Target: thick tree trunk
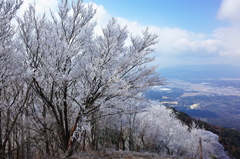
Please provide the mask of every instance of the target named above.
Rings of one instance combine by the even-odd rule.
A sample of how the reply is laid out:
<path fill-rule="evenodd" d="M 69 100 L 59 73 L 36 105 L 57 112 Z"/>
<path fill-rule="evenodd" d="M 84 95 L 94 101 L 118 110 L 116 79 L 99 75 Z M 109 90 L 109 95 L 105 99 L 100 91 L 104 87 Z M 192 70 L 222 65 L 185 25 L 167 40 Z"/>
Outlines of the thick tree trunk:
<path fill-rule="evenodd" d="M 78 115 L 72 128 L 70 132 L 68 141 L 67 150 L 67 158 L 73 155 L 76 142 L 77 142 L 77 139 L 73 137 L 75 130 L 76 132 L 77 126 L 77 124 L 80 122 L 82 122 L 82 114 L 83 114 L 81 110 L 80 112 L 79 110 Z M 81 131 L 79 135 L 78 133 L 79 136 L 77 137 L 82 137 L 83 133 L 83 131 L 81 134 Z"/>
<path fill-rule="evenodd" d="M 74 148 L 76 140 L 73 136 L 74 133 L 77 127 L 77 123 L 76 122 L 71 130 L 70 135 L 70 137 L 68 142 L 67 157 L 68 157 L 72 156 L 74 152 Z"/>

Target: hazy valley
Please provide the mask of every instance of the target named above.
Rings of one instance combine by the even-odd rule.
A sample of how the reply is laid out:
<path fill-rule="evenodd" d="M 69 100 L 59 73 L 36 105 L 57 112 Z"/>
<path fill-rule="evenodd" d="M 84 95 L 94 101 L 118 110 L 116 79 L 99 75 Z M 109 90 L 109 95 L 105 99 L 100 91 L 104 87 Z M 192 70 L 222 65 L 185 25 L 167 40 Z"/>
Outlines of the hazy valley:
<path fill-rule="evenodd" d="M 186 113 L 191 116 L 202 120 L 214 125 L 230 128 L 240 129 L 240 73 L 238 73 L 238 69 L 228 65 L 212 65 L 208 66 L 179 66 L 171 68 L 164 69 L 160 72 L 167 78 L 167 85 L 165 86 L 155 87 L 146 93 L 147 99 L 157 100 L 163 104 L 167 106 L 173 107 L 177 109 Z"/>

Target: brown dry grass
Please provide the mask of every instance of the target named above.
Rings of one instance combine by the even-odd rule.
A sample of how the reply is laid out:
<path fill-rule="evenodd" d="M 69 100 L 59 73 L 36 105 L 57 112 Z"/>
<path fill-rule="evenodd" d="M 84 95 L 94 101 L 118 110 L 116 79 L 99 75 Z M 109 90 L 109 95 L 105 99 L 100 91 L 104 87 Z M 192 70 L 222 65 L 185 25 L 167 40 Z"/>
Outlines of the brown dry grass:
<path fill-rule="evenodd" d="M 175 159 L 177 158 L 165 157 L 161 157 L 160 155 L 151 153 L 144 152 L 140 152 L 122 151 L 114 151 L 112 152 L 85 152 L 75 155 L 70 159 Z"/>

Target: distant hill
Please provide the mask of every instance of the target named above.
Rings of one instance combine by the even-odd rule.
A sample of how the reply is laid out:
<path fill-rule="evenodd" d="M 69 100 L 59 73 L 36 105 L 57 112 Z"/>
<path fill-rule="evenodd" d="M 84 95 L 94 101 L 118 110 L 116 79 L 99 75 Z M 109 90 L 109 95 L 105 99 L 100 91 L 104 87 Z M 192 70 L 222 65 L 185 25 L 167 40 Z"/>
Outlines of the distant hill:
<path fill-rule="evenodd" d="M 240 78 L 240 69 L 230 65 L 224 64 L 219 64 L 215 65 L 179 65 L 171 67 L 160 69 L 157 70 L 161 73 L 161 75 L 167 79 L 183 79 L 181 80 L 190 79 L 209 79 L 228 78 Z"/>

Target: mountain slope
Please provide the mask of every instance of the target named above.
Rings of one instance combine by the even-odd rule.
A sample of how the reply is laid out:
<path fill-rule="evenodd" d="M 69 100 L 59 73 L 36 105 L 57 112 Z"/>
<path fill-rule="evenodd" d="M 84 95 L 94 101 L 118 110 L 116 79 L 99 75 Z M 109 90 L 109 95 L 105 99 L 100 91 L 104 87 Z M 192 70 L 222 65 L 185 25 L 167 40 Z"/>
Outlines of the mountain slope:
<path fill-rule="evenodd" d="M 185 124 L 189 126 L 189 128 L 191 128 L 193 122 L 197 124 L 200 128 L 203 128 L 214 133 L 218 135 L 220 140 L 219 142 L 223 145 L 226 151 L 228 151 L 231 156 L 237 159 L 240 159 L 240 131 L 238 130 L 231 129 L 215 126 L 209 124 L 200 120 L 195 119 L 189 116 L 185 113 L 179 111 L 173 108 L 168 107 L 173 110 L 173 112 L 177 115 L 175 116 Z"/>

